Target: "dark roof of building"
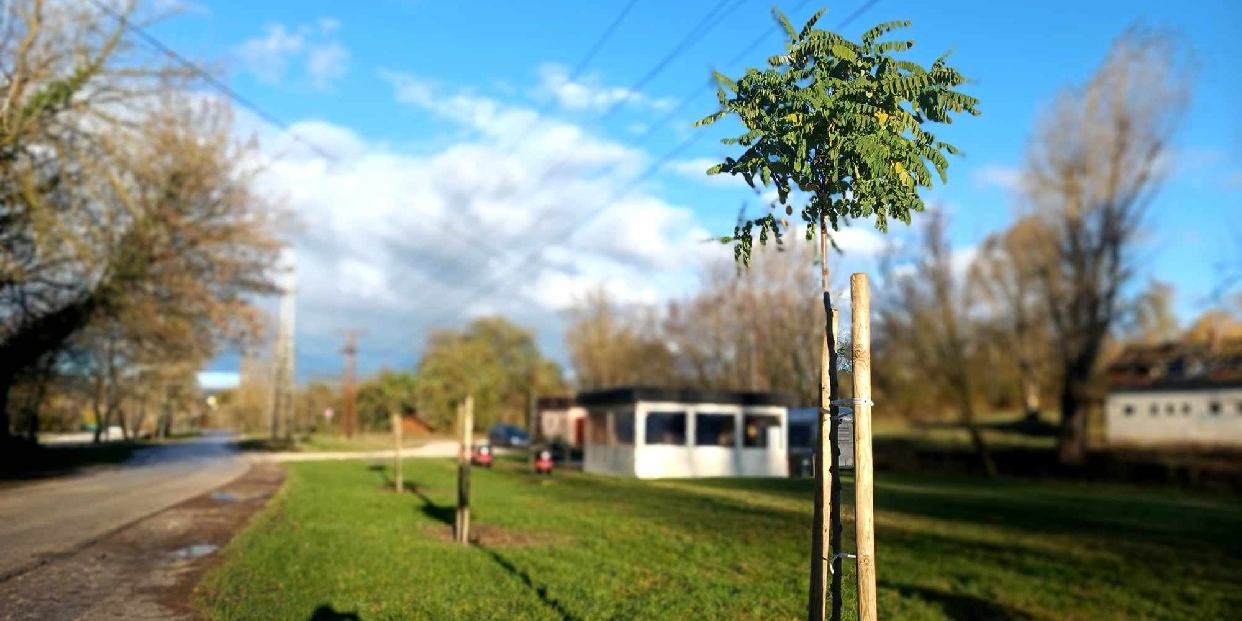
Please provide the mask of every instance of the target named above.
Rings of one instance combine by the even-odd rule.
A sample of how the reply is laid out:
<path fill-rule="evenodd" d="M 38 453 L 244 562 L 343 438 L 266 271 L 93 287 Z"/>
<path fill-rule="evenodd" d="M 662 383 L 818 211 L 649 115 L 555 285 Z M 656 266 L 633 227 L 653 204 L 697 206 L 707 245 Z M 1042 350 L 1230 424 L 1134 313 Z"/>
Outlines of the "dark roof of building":
<path fill-rule="evenodd" d="M 1224 338 L 1211 343 L 1195 342 L 1169 342 L 1157 344 L 1128 345 L 1106 369 L 1110 390 L 1114 392 L 1136 392 L 1178 390 L 1208 390 L 1242 386 L 1242 339 Z"/>
<path fill-rule="evenodd" d="M 713 403 L 764 406 L 781 406 L 788 407 L 795 402 L 791 396 L 780 393 L 723 391 L 682 388 L 652 387 L 619 387 L 614 388 L 582 392 L 577 395 L 577 404 L 585 406 L 600 406 L 630 404 L 642 401 L 657 401 L 693 404 L 702 403 Z"/>
<path fill-rule="evenodd" d="M 546 409 L 567 409 L 577 404 L 576 398 L 572 395 L 563 395 L 559 396 L 540 397 L 536 401 L 536 407 L 541 410 Z"/>

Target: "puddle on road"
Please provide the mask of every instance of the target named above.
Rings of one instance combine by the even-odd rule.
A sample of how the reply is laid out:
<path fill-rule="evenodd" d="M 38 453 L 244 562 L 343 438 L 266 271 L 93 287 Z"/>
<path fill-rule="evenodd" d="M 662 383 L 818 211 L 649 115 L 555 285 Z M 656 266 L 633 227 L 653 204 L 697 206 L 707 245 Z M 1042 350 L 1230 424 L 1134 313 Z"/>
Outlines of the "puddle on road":
<path fill-rule="evenodd" d="M 221 501 L 226 502 L 231 502 L 236 500 L 235 496 L 232 492 L 226 491 L 215 491 L 217 492 L 212 492 L 211 496 L 213 500 Z"/>
<path fill-rule="evenodd" d="M 198 558 L 210 554 L 219 549 L 219 546 L 214 544 L 194 544 L 178 549 L 173 553 L 180 558 Z"/>

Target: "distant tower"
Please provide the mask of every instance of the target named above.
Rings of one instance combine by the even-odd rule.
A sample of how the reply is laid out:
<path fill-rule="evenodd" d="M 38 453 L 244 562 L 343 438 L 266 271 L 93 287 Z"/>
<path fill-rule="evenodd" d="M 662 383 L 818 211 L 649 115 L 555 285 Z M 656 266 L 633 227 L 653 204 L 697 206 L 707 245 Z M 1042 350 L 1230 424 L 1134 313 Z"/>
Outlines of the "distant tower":
<path fill-rule="evenodd" d="M 284 427 L 284 435 L 287 440 L 292 438 L 294 359 L 294 345 L 296 290 L 296 267 L 294 251 L 290 248 L 282 257 L 281 297 L 277 338 L 274 360 L 273 400 L 271 416 L 271 431 L 272 439 L 278 439 L 282 418 Z"/>

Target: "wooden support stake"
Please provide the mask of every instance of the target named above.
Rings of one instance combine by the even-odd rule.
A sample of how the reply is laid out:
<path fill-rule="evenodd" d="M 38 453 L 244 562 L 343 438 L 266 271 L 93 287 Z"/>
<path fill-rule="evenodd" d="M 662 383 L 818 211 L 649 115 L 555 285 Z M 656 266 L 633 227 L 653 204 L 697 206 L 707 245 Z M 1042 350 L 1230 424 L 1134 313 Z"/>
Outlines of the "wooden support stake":
<path fill-rule="evenodd" d="M 460 543 L 469 543 L 470 450 L 471 452 L 473 407 L 472 397 L 468 395 L 459 410 L 459 416 L 461 428 L 461 443 L 459 449 L 457 518 L 455 532 L 455 539 Z"/>
<path fill-rule="evenodd" d="M 871 368 L 870 301 L 868 278 L 863 272 L 851 275 L 852 333 L 852 379 L 854 400 L 855 506 L 858 617 L 859 621 L 877 621 L 876 572 L 875 559 L 873 492 L 874 485 L 871 422 Z"/>
<path fill-rule="evenodd" d="M 402 458 L 401 454 L 402 448 L 402 418 L 399 413 L 394 413 L 391 417 L 393 426 L 395 446 L 394 453 L 395 487 L 397 493 L 403 493 L 403 481 Z"/>

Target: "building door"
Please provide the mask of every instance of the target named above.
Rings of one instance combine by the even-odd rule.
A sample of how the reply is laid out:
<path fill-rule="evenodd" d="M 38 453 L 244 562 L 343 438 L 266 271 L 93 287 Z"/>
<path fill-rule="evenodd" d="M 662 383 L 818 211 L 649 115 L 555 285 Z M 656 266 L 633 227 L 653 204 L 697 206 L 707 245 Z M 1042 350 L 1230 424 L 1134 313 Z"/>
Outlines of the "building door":
<path fill-rule="evenodd" d="M 584 431 L 584 427 L 585 417 L 579 417 L 574 419 L 573 426 L 571 445 L 575 447 L 579 447 L 583 445 Z"/>

